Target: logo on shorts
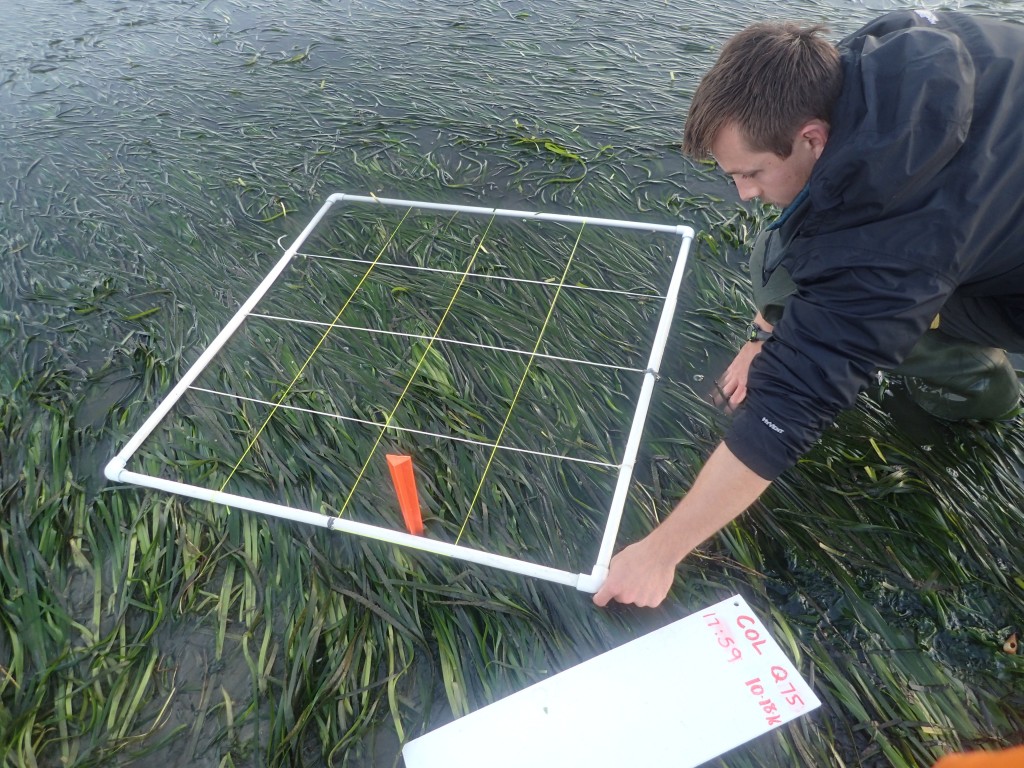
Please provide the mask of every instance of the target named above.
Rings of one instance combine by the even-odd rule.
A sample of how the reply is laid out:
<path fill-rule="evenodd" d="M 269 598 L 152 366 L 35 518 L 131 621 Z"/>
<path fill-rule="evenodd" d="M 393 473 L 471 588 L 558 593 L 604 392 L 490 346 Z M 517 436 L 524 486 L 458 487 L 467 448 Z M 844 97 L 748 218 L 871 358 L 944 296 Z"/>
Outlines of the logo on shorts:
<path fill-rule="evenodd" d="M 761 417 L 761 422 L 767 426 L 776 433 L 780 434 L 784 433 L 785 430 L 774 423 L 765 417 Z"/>

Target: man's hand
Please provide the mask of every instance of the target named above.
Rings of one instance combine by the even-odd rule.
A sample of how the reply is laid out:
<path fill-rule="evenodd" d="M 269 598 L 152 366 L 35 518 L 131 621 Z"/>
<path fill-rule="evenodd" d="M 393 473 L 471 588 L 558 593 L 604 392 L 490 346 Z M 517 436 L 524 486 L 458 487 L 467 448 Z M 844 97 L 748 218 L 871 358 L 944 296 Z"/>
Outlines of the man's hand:
<path fill-rule="evenodd" d="M 651 534 L 646 538 L 627 547 L 611 559 L 607 579 L 592 599 L 597 606 L 604 607 L 611 600 L 643 607 L 656 607 L 664 600 L 673 584 L 677 562 L 674 558 L 658 551 L 657 542 L 652 540 L 656 534 Z"/>
<path fill-rule="evenodd" d="M 760 477 L 735 457 L 723 442 L 711 455 L 691 488 L 668 517 L 644 539 L 624 549 L 610 560 L 608 577 L 593 598 L 595 604 L 602 607 L 612 600 L 654 608 L 664 600 L 674 581 L 676 567 L 690 551 L 740 514 L 770 485 L 770 481 Z"/>
<path fill-rule="evenodd" d="M 758 341 L 749 341 L 741 348 L 732 362 L 723 373 L 715 382 L 716 391 L 711 394 L 714 404 L 730 412 L 739 406 L 745 398 L 747 393 L 747 384 L 750 366 L 754 358 L 761 352 L 764 342 Z M 773 326 L 765 321 L 761 314 L 757 312 L 753 322 L 767 331 L 773 331 Z"/>
<path fill-rule="evenodd" d="M 747 383 L 750 366 L 753 360 L 761 351 L 764 342 L 756 341 L 749 341 L 742 347 L 732 362 L 715 383 L 717 389 L 711 394 L 714 404 L 728 411 L 732 411 L 742 403 L 747 393 Z"/>

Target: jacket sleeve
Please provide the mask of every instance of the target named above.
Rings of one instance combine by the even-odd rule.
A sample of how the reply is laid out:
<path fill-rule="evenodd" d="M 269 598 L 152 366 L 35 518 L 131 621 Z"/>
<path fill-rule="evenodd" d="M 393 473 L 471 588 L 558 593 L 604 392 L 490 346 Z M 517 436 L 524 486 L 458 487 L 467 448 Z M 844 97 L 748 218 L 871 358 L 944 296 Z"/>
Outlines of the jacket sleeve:
<path fill-rule="evenodd" d="M 900 363 L 929 325 L 953 289 L 949 282 L 909 261 L 880 259 L 878 254 L 849 251 L 842 267 L 798 277 L 799 291 L 790 300 L 771 340 L 767 341 L 751 366 L 747 395 L 724 440 L 736 457 L 760 476 L 771 481 L 797 461 L 835 419 L 840 410 L 851 407 L 872 376 L 879 370 L 890 370 Z M 811 251 L 806 262 L 815 264 L 815 255 Z"/>

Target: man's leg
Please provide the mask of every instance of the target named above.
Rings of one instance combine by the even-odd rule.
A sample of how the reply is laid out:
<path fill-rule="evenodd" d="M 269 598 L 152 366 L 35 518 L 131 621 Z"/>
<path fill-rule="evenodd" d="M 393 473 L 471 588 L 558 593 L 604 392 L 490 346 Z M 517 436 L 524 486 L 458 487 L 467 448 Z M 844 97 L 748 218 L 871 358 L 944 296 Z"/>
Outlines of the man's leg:
<path fill-rule="evenodd" d="M 934 329 L 926 332 L 901 365 L 892 372 L 904 376 L 911 399 L 932 416 L 948 420 L 973 419 L 997 419 L 1005 416 L 1019 404 L 1020 385 L 1015 371 L 1004 350 L 959 339 L 940 330 Z M 763 265 L 767 236 L 762 232 L 752 250 L 750 264 L 753 300 L 756 308 L 767 321 L 773 324 L 781 317 L 789 297 L 797 288 L 784 268 L 775 268 L 766 284 L 762 283 Z M 953 300 L 949 305 L 951 319 L 960 318 L 960 304 Z"/>
<path fill-rule="evenodd" d="M 1016 372 L 1004 350 L 957 339 L 939 329 L 927 331 L 900 366 L 894 372 L 903 376 L 912 400 L 933 416 L 948 420 L 975 419 L 997 419 L 1005 416 L 1019 404 L 1020 386 Z"/>

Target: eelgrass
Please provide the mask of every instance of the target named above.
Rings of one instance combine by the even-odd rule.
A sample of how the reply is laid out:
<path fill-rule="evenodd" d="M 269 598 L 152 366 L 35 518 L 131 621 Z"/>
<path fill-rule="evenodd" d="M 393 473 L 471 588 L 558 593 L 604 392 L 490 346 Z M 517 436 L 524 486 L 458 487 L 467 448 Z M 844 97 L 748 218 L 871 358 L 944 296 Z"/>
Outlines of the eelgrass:
<path fill-rule="evenodd" d="M 628 14 L 571 2 L 513 12 L 486 4 L 433 10 L 386 2 L 336 15 L 294 4 L 286 24 L 224 6 L 132 5 L 114 15 L 79 4 L 20 25 L 34 43 L 16 54 L 2 94 L 16 109 L 0 126 L 4 211 L 0 223 L 0 748 L 4 765 L 391 765 L 401 741 L 737 590 L 748 598 L 825 702 L 820 711 L 716 762 L 729 766 L 923 766 L 953 747 L 1001 745 L 1024 739 L 1021 659 L 1000 650 L 1024 609 L 1020 424 L 945 427 L 924 438 L 909 432 L 867 397 L 748 514 L 688 560 L 669 604 L 662 611 L 598 611 L 572 590 L 342 536 L 104 483 L 99 469 L 233 312 L 324 196 L 337 190 L 691 223 L 701 230 L 620 539 L 637 539 L 671 508 L 717 440 L 725 420 L 704 399 L 750 313 L 741 249 L 764 218 L 722 200 L 728 193 L 710 169 L 686 166 L 675 147 L 687 96 L 728 25 L 772 13 L 774 4 L 753 3 L 726 23 L 719 8 L 631 4 Z M 606 480 L 514 461 L 504 463 L 468 534 L 499 549 L 570 565 L 588 558 Z M 292 412 L 278 419 L 231 480 L 235 488 L 331 511 L 365 454 L 362 434 Z M 191 394 L 185 408 L 146 448 L 145 469 L 222 483 L 266 407 Z M 559 363 L 537 366 L 517 439 L 537 447 L 546 421 L 573 414 L 557 433 L 596 456 L 614 451 L 632 394 L 629 376 L 596 375 L 590 391 L 577 391 Z M 505 359 L 442 348 L 408 400 L 416 420 L 470 436 L 484 428 L 518 369 Z M 291 392 L 294 403 L 335 413 L 399 389 L 409 344 L 377 341 L 356 363 L 337 348 Z M 291 382 L 314 332 L 267 336 L 254 320 L 214 376 L 216 388 L 256 381 L 271 395 Z M 431 529 L 454 537 L 480 462 L 472 451 L 422 443 L 421 478 Z M 651 315 L 636 302 L 568 303 L 546 342 L 557 355 L 614 327 L 634 329 L 636 347 L 606 348 L 615 359 L 643 357 Z M 462 330 L 492 344 L 535 338 L 536 327 L 516 326 L 551 296 L 475 285 L 466 292 Z M 389 319 L 412 328 L 434 314 L 444 283 L 389 276 L 359 309 L 368 326 Z M 307 259 L 273 298 L 278 307 L 333 314 L 347 275 Z M 474 234 L 423 219 L 402 242 L 405 252 L 458 262 Z M 592 285 L 644 272 L 626 247 L 577 278 Z M 515 271 L 551 277 L 543 239 L 518 235 Z M 389 489 L 383 476 L 371 479 L 355 514 L 378 515 Z M 497 328 L 472 321 L 503 302 L 521 305 Z M 363 247 L 369 231 L 342 227 L 333 233 Z"/>

